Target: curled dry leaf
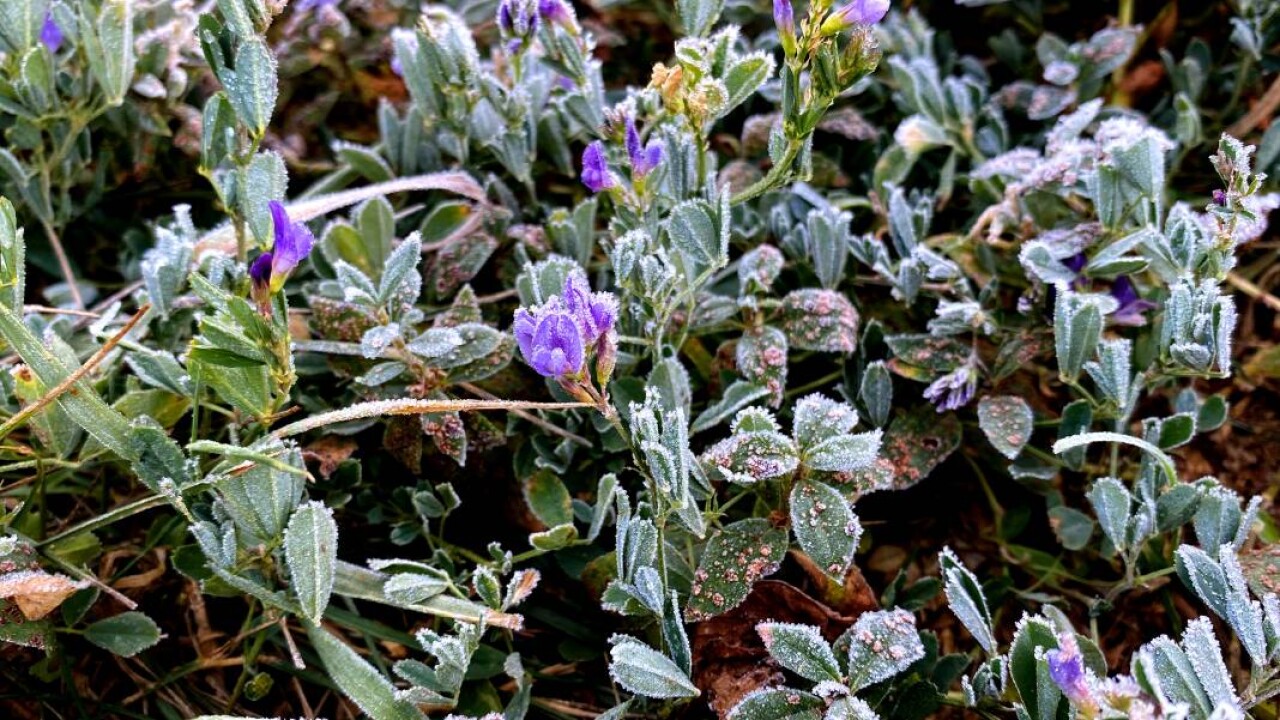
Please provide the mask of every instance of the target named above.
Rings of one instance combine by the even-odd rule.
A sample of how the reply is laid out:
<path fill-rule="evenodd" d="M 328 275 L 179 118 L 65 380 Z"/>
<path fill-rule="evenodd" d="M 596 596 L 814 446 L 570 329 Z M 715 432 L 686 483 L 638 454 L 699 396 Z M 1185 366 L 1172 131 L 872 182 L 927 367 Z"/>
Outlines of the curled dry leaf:
<path fill-rule="evenodd" d="M 0 598 L 9 599 L 17 605 L 27 620 L 40 620 L 61 605 L 64 600 L 78 590 L 87 586 L 87 582 L 73 580 L 65 575 L 51 574 L 41 570 L 24 570 L 6 574 L 0 577 Z"/>

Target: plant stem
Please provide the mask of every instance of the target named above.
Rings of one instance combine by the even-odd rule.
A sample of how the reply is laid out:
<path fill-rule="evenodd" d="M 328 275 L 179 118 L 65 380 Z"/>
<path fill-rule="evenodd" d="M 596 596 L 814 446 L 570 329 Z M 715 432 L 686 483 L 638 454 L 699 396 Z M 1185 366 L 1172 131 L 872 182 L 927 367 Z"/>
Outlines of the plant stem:
<path fill-rule="evenodd" d="M 730 204 L 735 205 L 752 200 L 782 184 L 790 176 L 791 168 L 803 147 L 803 142 L 792 138 L 789 142 L 782 159 L 772 167 L 767 175 L 763 178 L 739 193 L 731 197 Z"/>

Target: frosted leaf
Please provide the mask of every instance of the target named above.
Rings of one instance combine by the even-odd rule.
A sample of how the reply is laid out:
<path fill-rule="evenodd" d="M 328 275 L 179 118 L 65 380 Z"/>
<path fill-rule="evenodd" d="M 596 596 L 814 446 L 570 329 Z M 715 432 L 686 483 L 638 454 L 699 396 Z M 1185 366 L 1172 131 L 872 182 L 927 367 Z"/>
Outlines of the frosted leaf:
<path fill-rule="evenodd" d="M 823 440 L 847 433 L 857 425 L 859 419 L 856 410 L 848 404 L 831 399 L 819 393 L 814 393 L 798 400 L 794 407 L 793 436 L 802 451 Z"/>
<path fill-rule="evenodd" d="M 860 523 L 845 497 L 832 487 L 806 478 L 795 484 L 790 495 L 790 517 L 792 530 L 804 551 L 826 574 L 837 582 L 842 582 L 853 560 L 862 532 Z"/>
<path fill-rule="evenodd" d="M 1226 612 L 1224 618 L 1235 632 L 1250 658 L 1255 668 L 1259 668 L 1267 664 L 1267 654 L 1262 605 L 1252 598 L 1234 548 L 1230 545 L 1224 545 L 1219 548 L 1219 563 L 1224 575 L 1227 587 Z"/>
<path fill-rule="evenodd" d="M 620 685 L 632 693 L 653 698 L 697 697 L 700 693 L 686 674 L 668 658 L 635 638 L 623 635 L 616 635 L 610 640 L 613 645 L 609 667 L 610 676 Z"/>
<path fill-rule="evenodd" d="M 1222 570 L 1206 552 L 1191 545 L 1182 545 L 1177 549 L 1175 560 L 1179 574 L 1190 583 L 1191 588 L 1202 601 L 1216 614 L 1225 618 L 1226 612 L 1228 588 L 1226 579 Z"/>
<path fill-rule="evenodd" d="M 371 328 L 365 332 L 361 339 L 361 354 L 368 359 L 380 358 L 387 349 L 397 339 L 401 337 L 401 330 L 398 323 L 392 323 Z"/>
<path fill-rule="evenodd" d="M 864 701 L 855 697 L 846 697 L 835 701 L 828 708 L 823 720 L 880 720 L 880 716 Z"/>
<path fill-rule="evenodd" d="M 792 347 L 821 352 L 850 353 L 856 349 L 859 320 L 858 312 L 844 295 L 831 290 L 803 289 L 791 292 L 783 299 L 781 307 L 782 324 Z"/>
<path fill-rule="evenodd" d="M 1119 551 L 1123 552 L 1128 543 L 1127 533 L 1132 504 L 1132 496 L 1122 482 L 1114 478 L 1107 477 L 1097 480 L 1088 495 L 1103 532 L 1114 547 Z"/>
<path fill-rule="evenodd" d="M 1228 671 L 1222 658 L 1220 647 L 1211 623 L 1207 617 L 1200 617 L 1189 622 L 1182 638 L 1182 647 L 1190 663 L 1201 686 L 1214 706 L 1225 705 L 1239 709 L 1239 702 L 1235 695 Z"/>
<path fill-rule="evenodd" d="M 409 350 L 420 357 L 431 359 L 443 356 L 464 343 L 463 337 L 453 328 L 429 328 L 406 346 Z"/>
<path fill-rule="evenodd" d="M 1145 665 L 1150 674 L 1149 680 L 1164 704 L 1183 704 L 1198 711 L 1202 715 L 1207 715 L 1212 707 L 1204 689 L 1197 678 L 1197 671 L 1181 648 L 1168 637 L 1162 636 L 1143 646 L 1139 652 L 1139 665 Z M 1215 650 L 1218 643 L 1214 640 Z"/>
<path fill-rule="evenodd" d="M 764 622 L 756 625 L 756 631 L 770 655 L 785 668 L 815 683 L 827 681 L 838 682 L 842 679 L 838 662 L 830 646 L 816 627 L 790 623 Z"/>
<path fill-rule="evenodd" d="M 771 431 L 737 433 L 709 448 L 702 457 L 702 463 L 709 477 L 739 484 L 753 484 L 757 482 L 780 479 L 791 475 L 798 468 L 799 460 L 793 441 L 780 433 Z"/>
<path fill-rule="evenodd" d="M 950 609 L 990 656 L 996 652 L 996 644 L 992 630 L 992 622 L 989 608 L 983 591 L 977 579 L 970 570 L 961 563 L 950 548 L 944 548 L 939 555 L 939 563 L 944 579 L 944 589 Z"/>
<path fill-rule="evenodd" d="M 979 424 L 989 441 L 1006 457 L 1012 460 L 1018 456 L 1022 449 L 1031 438 L 1034 420 L 1032 410 L 1022 398 L 1014 396 L 988 396 L 980 401 L 978 409 Z"/>
<path fill-rule="evenodd" d="M 735 607 L 745 599 L 755 582 L 775 572 L 787 551 L 788 535 L 785 530 L 774 527 L 764 518 L 749 518 L 728 525 L 710 540 L 694 575 L 685 614 L 688 621 L 695 622 L 723 613 Z"/>
<path fill-rule="evenodd" d="M 813 470 L 828 472 L 847 473 L 870 467 L 876 460 L 882 440 L 882 431 L 878 429 L 860 434 L 831 437 L 806 450 L 803 455 L 803 464 Z"/>
<path fill-rule="evenodd" d="M 728 720 L 820 720 L 825 702 L 822 699 L 810 693 L 787 687 L 760 688 L 744 696 L 727 714 Z"/>
<path fill-rule="evenodd" d="M 917 633 L 913 616 L 905 610 L 865 612 L 849 631 L 850 645 L 848 666 L 849 670 L 849 686 L 854 692 L 897 675 L 926 653 Z"/>
<path fill-rule="evenodd" d="M 735 357 L 738 370 L 747 381 L 761 385 L 768 388 L 771 406 L 776 407 L 781 404 L 786 385 L 788 365 L 788 347 L 786 335 L 779 329 L 768 325 L 745 333 L 737 345 Z"/>

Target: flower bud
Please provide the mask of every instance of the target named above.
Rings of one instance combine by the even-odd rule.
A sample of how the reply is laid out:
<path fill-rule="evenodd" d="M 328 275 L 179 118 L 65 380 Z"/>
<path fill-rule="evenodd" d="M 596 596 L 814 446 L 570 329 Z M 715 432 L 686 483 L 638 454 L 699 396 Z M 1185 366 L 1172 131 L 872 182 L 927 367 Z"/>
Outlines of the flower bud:
<path fill-rule="evenodd" d="M 611 331 L 601 337 L 597 344 L 596 377 L 598 383 L 602 389 L 606 389 L 616 366 L 617 358 L 617 346 L 618 342 L 616 332 Z"/>
<path fill-rule="evenodd" d="M 825 35 L 834 35 L 846 29 L 856 26 L 868 26 L 876 24 L 882 20 L 887 13 L 890 5 L 889 0 L 852 0 L 827 17 L 820 27 L 820 34 Z"/>
<path fill-rule="evenodd" d="M 795 56 L 797 49 L 796 32 L 794 18 L 794 13 L 791 0 L 773 0 L 773 14 L 784 53 L 789 57 Z"/>

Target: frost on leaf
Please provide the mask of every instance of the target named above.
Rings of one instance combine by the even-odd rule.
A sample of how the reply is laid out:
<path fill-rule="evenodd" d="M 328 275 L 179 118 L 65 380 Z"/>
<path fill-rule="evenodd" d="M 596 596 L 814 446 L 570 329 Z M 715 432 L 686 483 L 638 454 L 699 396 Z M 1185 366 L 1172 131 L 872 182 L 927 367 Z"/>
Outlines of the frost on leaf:
<path fill-rule="evenodd" d="M 893 467 L 892 488 L 903 489 L 913 486 L 925 478 L 959 446 L 962 428 L 953 413 L 939 415 L 926 405 L 895 417 L 887 429 L 882 444 L 884 457 Z"/>
<path fill-rule="evenodd" d="M 735 360 L 739 371 L 746 380 L 767 387 L 770 406 L 777 407 L 782 403 L 787 377 L 787 352 L 788 348 L 786 335 L 776 328 L 766 326 L 746 332 L 737 344 Z"/>
<path fill-rule="evenodd" d="M 787 477 L 797 469 L 799 461 L 794 444 L 790 439 L 778 432 L 769 429 L 747 432 L 738 432 L 708 449 L 702 456 L 702 462 L 710 478 L 724 480 L 739 484 L 750 484 Z"/>
<path fill-rule="evenodd" d="M 810 693 L 787 687 L 775 687 L 756 690 L 743 698 L 727 715 L 728 720 L 818 720 L 823 717 L 822 710 L 825 704 L 821 698 Z"/>
<path fill-rule="evenodd" d="M 865 612 L 849 631 L 849 687 L 854 692 L 897 675 L 926 653 L 917 633 L 913 616 L 905 610 Z"/>
<path fill-rule="evenodd" d="M 979 424 L 988 439 L 1003 455 L 1011 460 L 1016 458 L 1031 437 L 1034 419 L 1032 410 L 1022 398 L 1012 396 L 983 397 L 978 406 Z"/>
<path fill-rule="evenodd" d="M 815 626 L 791 623 L 763 622 L 756 625 L 756 631 L 771 656 L 785 668 L 815 683 L 841 681 L 841 675 L 839 665 L 831 648 Z"/>
<path fill-rule="evenodd" d="M 841 583 L 852 562 L 862 531 L 859 520 L 842 494 L 829 485 L 806 479 L 795 484 L 790 496 L 790 517 L 793 531 L 803 550 L 826 574 Z"/>
<path fill-rule="evenodd" d="M 755 582 L 775 572 L 787 550 L 789 536 L 785 530 L 773 527 L 767 520 L 760 518 L 748 518 L 727 526 L 710 541 L 695 572 L 685 613 L 687 621 L 695 622 L 723 613 L 739 605 L 747 596 Z"/>
<path fill-rule="evenodd" d="M 835 291 L 812 289 L 791 291 L 782 301 L 782 325 L 792 346 L 801 349 L 823 352 L 850 353 L 856 349 L 859 318 L 857 311 L 845 296 Z"/>

